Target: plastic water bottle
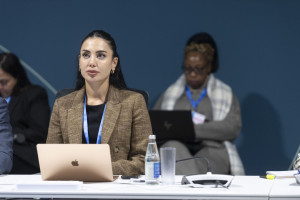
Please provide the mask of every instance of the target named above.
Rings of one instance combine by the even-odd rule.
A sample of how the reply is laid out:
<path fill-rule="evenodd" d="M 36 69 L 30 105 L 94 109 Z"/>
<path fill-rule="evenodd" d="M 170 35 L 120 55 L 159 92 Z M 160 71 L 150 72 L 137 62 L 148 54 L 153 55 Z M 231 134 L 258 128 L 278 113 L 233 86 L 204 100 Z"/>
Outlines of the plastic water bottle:
<path fill-rule="evenodd" d="M 159 183 L 160 171 L 160 160 L 157 146 L 156 141 L 156 136 L 154 135 L 149 135 L 149 139 L 146 153 L 145 160 L 145 180 L 146 184 L 157 184 Z"/>

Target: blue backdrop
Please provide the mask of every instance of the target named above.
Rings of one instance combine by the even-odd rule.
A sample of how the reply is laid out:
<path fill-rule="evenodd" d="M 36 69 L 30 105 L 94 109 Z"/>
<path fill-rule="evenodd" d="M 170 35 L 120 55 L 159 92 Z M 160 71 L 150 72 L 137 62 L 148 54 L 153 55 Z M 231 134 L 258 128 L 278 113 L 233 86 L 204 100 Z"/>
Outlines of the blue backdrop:
<path fill-rule="evenodd" d="M 300 51 L 300 1 L 294 0 L 209 0 L 112 0 L 108 1 L 100 0 L 0 0 L 1 25 L 0 38 L 0 45 L 15 53 L 44 78 L 57 90 L 74 86 L 75 76 L 77 68 L 76 61 L 81 41 L 85 35 L 94 29 L 102 29 L 112 34 L 118 45 L 121 62 L 125 78 L 130 87 L 147 90 L 150 94 L 149 107 L 151 108 L 161 93 L 182 73 L 180 69 L 183 57 L 183 49 L 187 39 L 196 32 L 207 31 L 215 38 L 218 47 L 220 58 L 220 68 L 216 76 L 230 85 L 240 101 L 242 111 L 243 125 L 241 134 L 236 142 L 246 169 L 246 174 L 264 174 L 266 170 L 286 170 L 292 160 L 300 140 L 299 130 L 297 126 L 300 120 L 300 97 L 298 80 L 300 72 L 300 62 L 298 58 Z M 46 86 L 28 71 L 32 82 Z M 49 99 L 52 107 L 54 101 L 54 93 L 48 89 Z"/>

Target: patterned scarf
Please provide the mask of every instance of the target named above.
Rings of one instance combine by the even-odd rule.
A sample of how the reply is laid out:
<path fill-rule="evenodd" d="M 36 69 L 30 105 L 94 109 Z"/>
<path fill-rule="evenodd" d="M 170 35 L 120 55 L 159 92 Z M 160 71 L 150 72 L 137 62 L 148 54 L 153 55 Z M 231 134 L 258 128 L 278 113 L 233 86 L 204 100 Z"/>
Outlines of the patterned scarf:
<path fill-rule="evenodd" d="M 213 119 L 216 121 L 223 120 L 227 115 L 230 110 L 232 98 L 232 92 L 230 87 L 221 81 L 215 78 L 213 74 L 211 74 L 208 81 L 207 88 L 207 94 L 210 100 L 211 100 L 213 112 Z M 178 80 L 167 89 L 163 97 L 163 99 L 161 107 L 162 110 L 173 110 L 175 104 L 177 100 L 182 94 L 185 90 L 186 81 L 185 78 L 184 74 L 180 76 Z"/>
<path fill-rule="evenodd" d="M 295 171 L 296 170 L 300 170 L 300 154 L 299 152 L 298 157 L 295 162 L 293 167 Z"/>

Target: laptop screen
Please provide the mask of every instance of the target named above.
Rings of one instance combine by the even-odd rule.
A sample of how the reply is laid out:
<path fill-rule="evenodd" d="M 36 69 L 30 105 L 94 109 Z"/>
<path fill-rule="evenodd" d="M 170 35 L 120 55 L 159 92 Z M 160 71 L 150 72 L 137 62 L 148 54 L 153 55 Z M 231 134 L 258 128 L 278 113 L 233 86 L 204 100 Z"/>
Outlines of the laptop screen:
<path fill-rule="evenodd" d="M 153 132 L 156 136 L 158 144 L 162 144 L 164 142 L 168 140 L 178 140 L 187 142 L 191 142 L 195 140 L 194 126 L 192 120 L 192 118 L 191 111 L 185 110 L 176 110 L 172 111 L 158 110 L 150 110 L 149 113 L 151 121 Z"/>

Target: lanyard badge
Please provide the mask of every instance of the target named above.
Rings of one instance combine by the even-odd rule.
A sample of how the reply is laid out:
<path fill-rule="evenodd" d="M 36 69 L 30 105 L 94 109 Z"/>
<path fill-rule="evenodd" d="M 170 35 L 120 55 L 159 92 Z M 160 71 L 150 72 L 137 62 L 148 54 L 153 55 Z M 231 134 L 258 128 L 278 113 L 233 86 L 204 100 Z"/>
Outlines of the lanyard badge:
<path fill-rule="evenodd" d="M 5 99 L 7 103 L 8 105 L 11 99 L 11 96 L 9 96 L 9 97 Z"/>
<path fill-rule="evenodd" d="M 186 87 L 186 94 L 193 107 L 193 108 L 195 111 L 197 107 L 200 102 L 204 97 L 206 95 L 207 89 L 205 88 L 202 92 L 199 98 L 195 101 L 193 100 L 192 95 L 187 85 Z"/>
<path fill-rule="evenodd" d="M 87 143 L 88 145 L 89 143 L 88 126 L 87 120 L 86 103 L 86 94 L 85 96 L 84 103 L 83 120 L 83 129 L 84 133 Z M 101 139 L 103 124 L 105 114 L 106 106 L 106 102 L 105 105 L 101 120 L 100 125 L 98 132 L 97 140 L 96 144 L 100 144 L 101 143 Z"/>

